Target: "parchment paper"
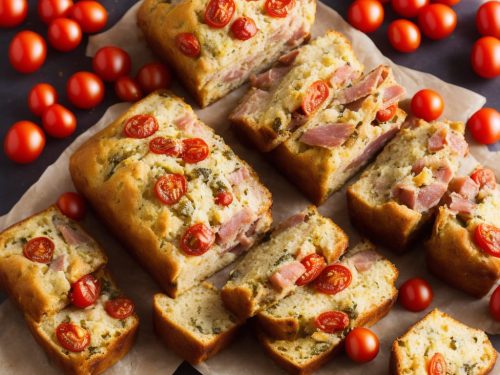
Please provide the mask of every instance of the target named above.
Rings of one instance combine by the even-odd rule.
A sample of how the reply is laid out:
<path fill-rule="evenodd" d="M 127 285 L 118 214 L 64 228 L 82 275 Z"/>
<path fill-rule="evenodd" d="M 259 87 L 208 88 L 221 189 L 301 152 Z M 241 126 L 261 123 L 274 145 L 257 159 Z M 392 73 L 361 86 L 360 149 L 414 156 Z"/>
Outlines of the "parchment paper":
<path fill-rule="evenodd" d="M 428 279 L 434 288 L 434 300 L 430 308 L 421 313 L 406 312 L 397 304 L 386 318 L 373 327 L 381 342 L 381 352 L 375 360 L 364 366 L 352 363 L 342 355 L 321 369 L 318 373 L 355 374 L 387 374 L 390 346 L 393 340 L 434 307 L 438 307 L 465 323 L 495 334 L 500 333 L 500 324 L 492 321 L 487 312 L 488 297 L 476 300 L 443 284 L 428 273 L 424 261 L 422 245 L 401 256 L 382 250 L 396 265 L 400 272 L 399 284 L 410 277 L 419 276 Z M 136 302 L 141 321 L 137 343 L 127 356 L 106 373 L 112 374 L 160 374 L 173 373 L 182 360 L 165 348 L 153 333 L 151 319 L 152 295 L 160 289 L 144 271 L 110 235 L 92 215 L 88 215 L 83 224 L 105 247 L 110 259 L 109 266 L 116 277 L 119 285 Z M 341 31 L 349 37 L 358 56 L 369 70 L 380 63 L 391 64 L 398 81 L 407 89 L 409 96 L 423 87 L 432 88 L 440 92 L 446 103 L 444 117 L 464 121 L 485 103 L 485 98 L 470 91 L 444 82 L 431 75 L 398 66 L 383 56 L 367 36 L 350 27 L 335 11 L 320 3 L 313 32 L 315 36 L 331 28 Z M 274 201 L 273 211 L 274 221 L 278 222 L 310 204 L 303 196 L 255 151 L 242 146 L 235 138 L 226 119 L 228 114 L 247 88 L 241 88 L 203 111 L 192 105 L 202 120 L 214 128 L 239 155 L 250 163 L 273 193 Z M 49 205 L 63 192 L 74 189 L 68 171 L 68 159 L 77 147 L 127 108 L 128 104 L 121 103 L 110 107 L 100 121 L 77 139 L 24 195 L 8 214 L 0 218 L 0 230 Z M 48 361 L 29 333 L 20 314 L 9 301 L 0 305 L 0 366 L 2 374 L 50 374 L 59 372 Z M 197 368 L 204 374 L 237 374 L 241 375 L 283 373 L 262 351 L 252 333 L 244 332 L 233 345 Z M 103 45 L 117 45 L 131 53 L 135 69 L 153 59 L 135 23 L 136 4 L 117 25 L 103 34 L 92 37 L 87 50 L 89 57 Z M 344 189 L 334 195 L 319 209 L 323 214 L 333 218 L 349 235 L 351 244 L 358 242 L 359 236 L 352 228 L 347 218 Z M 471 152 L 482 163 L 495 170 L 498 178 L 500 174 L 500 153 L 489 152 L 487 148 L 471 143 Z M 173 90 L 193 105 L 188 95 L 175 83 Z M 471 157 L 463 168 L 469 169 L 478 163 Z"/>

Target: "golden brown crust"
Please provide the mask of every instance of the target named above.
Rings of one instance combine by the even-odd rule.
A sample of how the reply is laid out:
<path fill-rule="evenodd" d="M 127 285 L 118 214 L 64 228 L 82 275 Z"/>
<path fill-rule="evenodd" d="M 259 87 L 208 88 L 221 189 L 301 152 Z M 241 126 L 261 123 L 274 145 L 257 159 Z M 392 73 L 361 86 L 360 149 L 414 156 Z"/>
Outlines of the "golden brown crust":
<path fill-rule="evenodd" d="M 253 294 L 251 290 L 247 288 L 239 286 L 233 288 L 229 287 L 224 287 L 221 291 L 221 298 L 226 308 L 236 315 L 239 320 L 243 321 L 255 314 L 257 308 Z"/>

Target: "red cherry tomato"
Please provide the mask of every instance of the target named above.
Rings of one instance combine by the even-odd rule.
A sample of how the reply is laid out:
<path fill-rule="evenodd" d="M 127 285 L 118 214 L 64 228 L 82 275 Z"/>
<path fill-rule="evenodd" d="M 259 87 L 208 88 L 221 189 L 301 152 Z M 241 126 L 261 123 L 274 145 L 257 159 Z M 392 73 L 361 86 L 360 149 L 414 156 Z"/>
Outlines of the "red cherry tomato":
<path fill-rule="evenodd" d="M 124 126 L 124 133 L 127 137 L 140 139 L 148 137 L 152 135 L 157 131 L 159 127 L 157 121 L 155 117 L 150 115 L 135 115 L 127 120 Z"/>
<path fill-rule="evenodd" d="M 127 52 L 120 48 L 112 46 L 107 46 L 99 49 L 96 53 L 93 59 L 92 64 L 94 72 L 100 76 L 104 81 L 113 82 L 121 77 L 129 74 L 131 69 L 131 58 Z"/>
<path fill-rule="evenodd" d="M 301 260 L 302 266 L 303 264 L 306 270 L 304 274 L 302 274 L 296 282 L 296 285 L 300 286 L 308 284 L 316 279 L 321 273 L 326 266 L 326 262 L 323 256 L 315 253 L 307 256 Z"/>
<path fill-rule="evenodd" d="M 471 179 L 475 182 L 477 183 L 481 190 L 485 186 L 495 190 L 496 184 L 496 178 L 494 173 L 491 169 L 487 168 L 477 168 L 471 175 Z"/>
<path fill-rule="evenodd" d="M 493 36 L 500 40 L 500 1 L 488 1 L 481 5 L 478 10 L 476 14 L 476 26 L 480 34 L 487 36 Z"/>
<path fill-rule="evenodd" d="M 183 145 L 181 141 L 177 139 L 169 137 L 155 137 L 150 141 L 149 146 L 150 151 L 157 154 L 162 154 L 175 157 L 179 156 L 183 151 Z"/>
<path fill-rule="evenodd" d="M 72 352 L 81 352 L 85 350 L 89 345 L 91 340 L 89 332 L 81 327 L 71 323 L 61 323 L 56 329 L 56 336 L 60 345 L 65 349 Z"/>
<path fill-rule="evenodd" d="M 467 123 L 467 127 L 476 141 L 482 144 L 492 144 L 500 141 L 500 114 L 495 108 L 483 108 L 474 113 Z"/>
<path fill-rule="evenodd" d="M 235 4 L 233 0 L 210 0 L 205 11 L 204 20 L 205 18 L 205 23 L 214 28 L 222 28 L 228 24 L 232 17 L 234 13 L 235 9 Z"/>
<path fill-rule="evenodd" d="M 26 0 L 0 0 L 0 28 L 8 28 L 15 27 L 21 24 L 26 18 L 28 10 L 28 4 Z"/>
<path fill-rule="evenodd" d="M 73 0 L 38 0 L 38 14 L 40 18 L 44 23 L 48 24 L 57 18 L 66 16 L 69 10 L 73 5 Z"/>
<path fill-rule="evenodd" d="M 60 211 L 66 216 L 74 220 L 79 221 L 83 220 L 86 214 L 86 204 L 84 198 L 80 194 L 73 192 L 65 192 L 58 198 L 57 205 Z"/>
<path fill-rule="evenodd" d="M 462 0 L 434 0 L 435 3 L 439 3 L 444 4 L 449 6 L 453 6 L 459 3 Z"/>
<path fill-rule="evenodd" d="M 338 293 L 347 288 L 350 284 L 352 280 L 352 274 L 348 268 L 339 264 L 333 264 L 325 267 L 321 273 L 317 278 L 315 282 L 315 286 L 316 290 L 322 293 L 333 295 Z"/>
<path fill-rule="evenodd" d="M 27 242 L 23 249 L 23 255 L 30 260 L 34 262 L 46 264 L 50 263 L 52 259 L 54 253 L 55 247 L 53 241 L 46 237 L 36 237 Z"/>
<path fill-rule="evenodd" d="M 433 297 L 433 293 L 432 288 L 428 282 L 420 278 L 413 278 L 408 280 L 402 284 L 399 293 L 399 299 L 404 308 L 410 311 L 417 312 L 425 310 L 429 306 L 432 301 Z"/>
<path fill-rule="evenodd" d="M 415 51 L 420 46 L 421 40 L 421 36 L 420 31 L 416 25 L 412 22 L 404 19 L 394 20 L 389 26 L 388 29 L 388 37 L 389 41 L 393 48 L 400 52 L 409 53 Z"/>
<path fill-rule="evenodd" d="M 139 71 L 137 75 L 136 79 L 143 91 L 148 94 L 156 90 L 169 87 L 171 83 L 171 74 L 169 69 L 164 65 L 160 63 L 150 63 L 143 66 Z"/>
<path fill-rule="evenodd" d="M 479 248 L 483 251 L 488 254 L 495 257 L 500 257 L 500 228 L 494 226 L 486 223 L 480 223 L 476 228 L 474 232 L 474 241 Z"/>
<path fill-rule="evenodd" d="M 304 114 L 308 116 L 315 112 L 325 101 L 329 95 L 329 89 L 328 84 L 324 81 L 320 80 L 313 83 L 307 90 L 301 105 L 302 110 Z"/>
<path fill-rule="evenodd" d="M 45 146 L 45 135 L 41 129 L 35 124 L 29 121 L 21 121 L 14 124 L 8 131 L 4 140 L 4 151 L 8 158 L 15 162 L 22 164 L 30 163 L 39 157 Z"/>
<path fill-rule="evenodd" d="M 392 0 L 392 6 L 395 12 L 404 17 L 409 18 L 416 17 L 423 8 L 429 4 L 429 0 Z"/>
<path fill-rule="evenodd" d="M 329 311 L 322 313 L 315 318 L 314 323 L 315 327 L 320 330 L 324 332 L 332 334 L 343 330 L 349 326 L 349 318 L 347 314 L 343 312 L 339 311 Z"/>
<path fill-rule="evenodd" d="M 378 29 L 382 24 L 384 17 L 384 10 L 382 4 L 376 0 L 355 0 L 350 6 L 348 10 L 348 20 L 351 25 L 360 30 L 366 33 L 371 33 Z"/>
<path fill-rule="evenodd" d="M 376 119 L 380 122 L 386 122 L 392 119 L 396 113 L 398 106 L 399 105 L 395 104 L 383 109 L 378 111 L 376 115 Z"/>
<path fill-rule="evenodd" d="M 228 206 L 232 203 L 233 199 L 233 195 L 229 192 L 224 191 L 219 193 L 218 193 L 215 198 L 215 202 L 217 205 L 224 206 Z"/>
<path fill-rule="evenodd" d="M 105 305 L 105 309 L 108 315 L 116 319 L 122 320 L 127 318 L 133 314 L 135 309 L 135 305 L 131 300 L 127 298 L 120 297 L 106 301 Z"/>
<path fill-rule="evenodd" d="M 494 78 L 500 75 L 500 40 L 494 37 L 486 36 L 477 40 L 473 46 L 471 57 L 473 70 L 479 75 L 484 78 Z"/>
<path fill-rule="evenodd" d="M 82 34 L 81 29 L 78 23 L 73 20 L 66 18 L 57 18 L 51 22 L 48 31 L 48 40 L 51 46 L 57 50 L 65 52 L 70 51 L 76 48 L 80 43 L 82 39 Z"/>
<path fill-rule="evenodd" d="M 209 148 L 204 139 L 196 138 L 183 139 L 183 149 L 182 158 L 185 163 L 193 164 L 201 161 L 207 158 L 209 154 Z"/>
<path fill-rule="evenodd" d="M 440 353 L 435 353 L 429 362 L 428 369 L 428 374 L 431 375 L 446 375 L 447 371 L 447 367 L 446 362 L 442 354 Z"/>
<path fill-rule="evenodd" d="M 73 305 L 79 308 L 84 308 L 88 307 L 92 305 L 96 302 L 100 295 L 101 291 L 101 286 L 99 281 L 95 277 L 90 274 L 84 276 L 75 282 L 71 286 L 70 295 L 70 299 Z"/>
<path fill-rule="evenodd" d="M 88 33 L 95 33 L 101 31 L 106 25 L 108 17 L 107 11 L 101 4 L 96 1 L 79 1 L 69 9 L 69 16 L 77 22 L 78 22 L 81 27 L 83 32 Z"/>
<path fill-rule="evenodd" d="M 39 83 L 32 88 L 28 96 L 28 106 L 30 110 L 33 114 L 37 116 L 41 116 L 45 110 L 50 106 L 58 102 L 58 96 L 56 90 L 52 85 L 45 83 Z"/>
<path fill-rule="evenodd" d="M 199 42 L 197 38 L 194 34 L 190 33 L 181 33 L 176 36 L 176 44 L 178 49 L 185 55 L 191 57 L 198 57 L 201 52 L 201 47 Z"/>
<path fill-rule="evenodd" d="M 176 203 L 186 194 L 187 190 L 187 182 L 186 178 L 182 175 L 178 174 L 168 174 L 168 175 L 160 177 L 157 181 L 155 185 L 155 191 L 156 195 L 160 201 L 167 205 L 172 205 Z"/>
<path fill-rule="evenodd" d="M 413 97 L 411 101 L 411 110 L 414 116 L 424 119 L 426 121 L 432 121 L 440 117 L 444 109 L 444 102 L 440 94 L 432 90 L 428 89 L 424 89 L 417 92 Z"/>
<path fill-rule="evenodd" d="M 455 30 L 457 22 L 457 16 L 454 10 L 449 6 L 442 4 L 431 4 L 422 9 L 418 17 L 418 24 L 423 34 L 432 39 L 436 40 L 446 38 Z"/>
<path fill-rule="evenodd" d="M 379 351 L 379 341 L 377 336 L 369 329 L 361 327 L 356 327 L 346 336 L 345 343 L 345 349 L 348 356 L 354 361 L 360 363 L 368 362 L 374 359 L 377 355 Z"/>
<path fill-rule="evenodd" d="M 203 254 L 209 250 L 215 240 L 215 235 L 210 228 L 206 226 L 202 223 L 199 223 L 192 226 L 186 231 L 181 240 L 181 249 L 188 255 L 194 256 L 198 256 Z"/>
<path fill-rule="evenodd" d="M 10 44 L 8 53 L 10 62 L 14 69 L 22 73 L 31 73 L 39 69 L 45 61 L 47 48 L 44 39 L 38 34 L 28 30 L 22 31 L 15 35 Z"/>
<path fill-rule="evenodd" d="M 78 72 L 72 75 L 69 79 L 66 86 L 66 90 L 69 101 L 78 108 L 83 109 L 90 109 L 95 107 L 101 103 L 104 97 L 104 85 L 102 80 L 96 75 L 90 72 L 81 71 L 83 72 Z"/>
<path fill-rule="evenodd" d="M 65 138 L 73 134 L 76 129 L 77 123 L 76 117 L 74 115 L 71 111 L 59 104 L 54 104 L 45 110 L 42 116 L 42 122 L 43 128 L 47 134 L 53 137 L 58 138 Z"/>
<path fill-rule="evenodd" d="M 143 97 L 143 93 L 137 81 L 130 77 L 126 76 L 127 77 L 121 77 L 116 80 L 114 88 L 115 88 L 115 92 L 117 96 L 121 101 L 130 102 L 134 102 L 139 100 Z"/>
<path fill-rule="evenodd" d="M 288 14 L 289 9 L 294 5 L 294 0 L 266 0 L 264 7 L 267 14 L 272 17 L 279 18 L 285 18 Z"/>
<path fill-rule="evenodd" d="M 240 17 L 235 20 L 231 26 L 231 30 L 235 38 L 242 40 L 247 40 L 253 37 L 258 31 L 255 23 L 252 18 L 246 17 Z"/>
<path fill-rule="evenodd" d="M 500 286 L 497 286 L 492 294 L 490 298 L 489 304 L 489 308 L 490 314 L 496 321 L 500 321 Z"/>

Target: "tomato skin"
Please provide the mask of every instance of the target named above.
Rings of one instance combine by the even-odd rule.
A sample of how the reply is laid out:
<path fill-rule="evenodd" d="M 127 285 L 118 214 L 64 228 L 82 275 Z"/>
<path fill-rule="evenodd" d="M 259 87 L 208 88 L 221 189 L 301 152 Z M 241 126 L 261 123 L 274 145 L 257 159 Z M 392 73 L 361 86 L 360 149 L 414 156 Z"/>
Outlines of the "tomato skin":
<path fill-rule="evenodd" d="M 355 0 L 348 9 L 348 20 L 351 25 L 360 30 L 366 33 L 371 33 L 378 29 L 382 24 L 384 17 L 384 9 L 380 2 L 376 0 Z"/>
<path fill-rule="evenodd" d="M 324 268 L 320 275 L 316 278 L 315 283 L 315 289 L 319 292 L 326 294 L 333 295 L 338 293 L 347 288 L 350 284 L 352 280 L 352 274 L 348 268 L 339 264 L 333 264 Z"/>
<path fill-rule="evenodd" d="M 202 161 L 207 158 L 210 152 L 209 147 L 203 139 L 199 138 L 190 138 L 183 140 L 183 149 L 182 158 L 185 163 L 192 164 Z"/>
<path fill-rule="evenodd" d="M 488 1 L 480 6 L 476 14 L 476 26 L 480 34 L 487 36 L 492 36 L 500 39 L 500 1 Z"/>
<path fill-rule="evenodd" d="M 140 68 L 140 70 L 138 71 L 136 79 L 145 94 L 148 94 L 156 90 L 169 87 L 172 79 L 170 71 L 166 66 L 160 63 L 149 63 Z"/>
<path fill-rule="evenodd" d="M 60 17 L 65 17 L 70 9 L 73 5 L 73 0 L 39 0 L 37 8 L 39 17 L 44 23 L 49 24 L 54 20 Z"/>
<path fill-rule="evenodd" d="M 452 34 L 456 27 L 457 21 L 457 16 L 454 10 L 449 6 L 442 4 L 431 4 L 422 9 L 418 17 L 418 24 L 423 34 L 432 39 L 437 40 L 445 38 Z"/>
<path fill-rule="evenodd" d="M 81 109 L 90 109 L 95 107 L 101 103 L 104 97 L 104 83 L 98 76 L 90 72 L 82 71 L 74 74 L 68 79 L 66 86 L 67 97 L 74 106 Z"/>
<path fill-rule="evenodd" d="M 439 3 L 444 4 L 449 6 L 453 6 L 459 3 L 462 0 L 434 0 L 435 3 Z"/>
<path fill-rule="evenodd" d="M 8 158 L 13 161 L 20 164 L 27 164 L 37 159 L 43 150 L 46 142 L 45 135 L 41 129 L 35 124 L 29 121 L 21 121 L 14 124 L 8 131 L 4 140 L 4 151 Z"/>
<path fill-rule="evenodd" d="M 59 197 L 57 201 L 57 205 L 60 211 L 66 216 L 76 221 L 80 221 L 83 220 L 86 214 L 86 203 L 84 199 L 80 194 L 73 192 L 66 192 Z"/>
<path fill-rule="evenodd" d="M 489 308 L 490 314 L 496 321 L 500 321 L 500 286 L 497 286 L 492 294 L 490 298 L 489 304 Z"/>
<path fill-rule="evenodd" d="M 467 127 L 476 141 L 482 144 L 492 144 L 500 141 L 500 112 L 493 108 L 487 108 L 487 107 L 479 110 L 475 113 L 472 116 L 467 122 Z"/>
<path fill-rule="evenodd" d="M 108 15 L 106 10 L 101 4 L 96 1 L 79 1 L 69 9 L 68 15 L 77 22 L 78 22 L 81 27 L 82 31 L 86 33 L 95 33 L 101 31 L 106 25 L 108 19 Z"/>
<path fill-rule="evenodd" d="M 218 193 L 215 198 L 215 202 L 217 205 L 224 206 L 229 206 L 233 201 L 233 196 L 230 192 L 224 191 L 219 193 Z"/>
<path fill-rule="evenodd" d="M 231 26 L 231 30 L 235 38 L 241 40 L 247 40 L 253 37 L 258 31 L 255 23 L 252 18 L 246 17 L 240 17 L 235 20 Z"/>
<path fill-rule="evenodd" d="M 490 36 L 486 36 L 477 40 L 473 46 L 471 57 L 473 70 L 479 75 L 484 78 L 494 78 L 500 75 L 500 40 Z"/>
<path fill-rule="evenodd" d="M 120 100 L 126 102 L 134 102 L 140 100 L 144 96 L 141 88 L 137 81 L 130 77 L 126 76 L 125 77 L 121 77 L 116 80 L 114 88 L 115 89 L 115 93 Z"/>
<path fill-rule="evenodd" d="M 21 73 L 32 73 L 39 69 L 44 63 L 46 59 L 47 47 L 44 39 L 39 34 L 26 30 L 15 35 L 10 44 L 8 53 L 10 62 L 14 69 Z"/>
<path fill-rule="evenodd" d="M 416 17 L 423 8 L 429 4 L 429 0 L 392 0 L 392 6 L 395 12 L 402 16 L 407 18 L 411 18 Z"/>
<path fill-rule="evenodd" d="M 306 268 L 306 272 L 302 275 L 299 278 L 296 282 L 296 285 L 301 286 L 308 284 L 316 279 L 321 273 L 326 266 L 326 262 L 323 256 L 318 254 L 314 253 L 305 257 L 301 262 Z"/>
<path fill-rule="evenodd" d="M 361 327 L 356 327 L 346 336 L 345 343 L 345 349 L 348 356 L 354 361 L 360 363 L 365 363 L 374 359 L 377 355 L 379 351 L 379 341 L 377 336 L 369 329 Z"/>
<path fill-rule="evenodd" d="M 158 122 L 154 116 L 141 114 L 143 115 L 136 115 L 132 117 L 127 120 L 124 126 L 124 135 L 131 138 L 135 138 L 139 139 L 146 138 L 154 134 L 159 128 Z"/>
<path fill-rule="evenodd" d="M 86 330 L 78 326 L 71 323 L 61 323 L 56 329 L 56 336 L 60 345 L 66 349 L 72 352 L 80 352 L 85 350 L 89 346 L 90 342 L 90 333 Z"/>
<path fill-rule="evenodd" d="M 73 305 L 79 308 L 84 308 L 88 307 L 92 305 L 96 302 L 100 295 L 101 291 L 101 286 L 99 281 L 95 277 L 90 274 L 84 276 L 72 284 L 69 296 L 71 301 Z"/>
<path fill-rule="evenodd" d="M 57 18 L 50 23 L 48 31 L 48 40 L 51 46 L 57 50 L 64 52 L 67 52 L 75 49 L 80 43 L 82 39 L 82 34 L 81 29 L 78 23 L 73 20 L 66 18 Z"/>
<path fill-rule="evenodd" d="M 485 253 L 495 257 L 500 257 L 500 229 L 492 225 L 485 223 L 481 223 L 475 228 L 474 235 L 474 241 L 477 246 Z"/>
<path fill-rule="evenodd" d="M 477 168 L 470 176 L 473 181 L 477 183 L 480 188 L 481 189 L 485 187 L 485 186 L 491 189 L 495 189 L 496 185 L 496 178 L 494 173 L 491 169 L 485 168 Z"/>
<path fill-rule="evenodd" d="M 71 111 L 59 104 L 54 104 L 45 110 L 42 116 L 42 124 L 43 128 L 47 134 L 55 138 L 64 138 L 68 137 L 74 133 L 76 129 L 77 123 L 76 117 Z"/>
<path fill-rule="evenodd" d="M 163 203 L 170 206 L 176 203 L 186 194 L 187 190 L 187 181 L 184 175 L 177 174 L 169 174 L 159 178 L 156 183 L 154 188 L 157 198 Z"/>
<path fill-rule="evenodd" d="M 389 41 L 393 48 L 400 52 L 407 53 L 414 52 L 420 46 L 421 40 L 421 36 L 419 28 L 412 22 L 404 19 L 394 20 L 389 26 L 388 29 L 388 37 Z"/>
<path fill-rule="evenodd" d="M 181 250 L 188 255 L 194 256 L 198 256 L 203 254 L 209 250 L 215 240 L 215 235 L 210 228 L 206 226 L 202 223 L 199 223 L 194 225 L 187 229 L 183 236 L 181 240 Z"/>
<path fill-rule="evenodd" d="M 181 141 L 177 139 L 169 137 L 155 137 L 150 141 L 149 146 L 150 151 L 157 154 L 162 154 L 170 156 L 176 157 L 182 154 L 183 150 L 183 146 Z"/>
<path fill-rule="evenodd" d="M 56 89 L 52 85 L 45 83 L 39 83 L 34 86 L 30 91 L 28 95 L 28 106 L 31 112 L 36 116 L 41 116 L 45 110 L 52 105 L 57 103 L 58 99 L 58 95 Z"/>
<path fill-rule="evenodd" d="M 92 64 L 94 72 L 100 76 L 104 81 L 113 82 L 121 77 L 129 74 L 131 69 L 131 58 L 127 52 L 120 48 L 112 46 L 107 46 L 99 49 L 96 53 L 93 59 Z"/>
<path fill-rule="evenodd" d="M 46 237 L 36 237 L 27 242 L 23 249 L 23 255 L 28 259 L 34 262 L 46 264 L 50 263 L 53 257 L 55 246 L 52 240 Z"/>
<path fill-rule="evenodd" d="M 320 330 L 324 332 L 332 334 L 343 330 L 349 326 L 349 318 L 347 314 L 341 311 L 328 311 L 323 313 L 322 313 L 315 318 L 314 323 L 315 327 Z"/>
<path fill-rule="evenodd" d="M 440 353 L 435 353 L 429 362 L 428 369 L 428 374 L 431 375 L 446 375 L 447 371 L 447 367 L 446 362 L 442 354 Z"/>
<path fill-rule="evenodd" d="M 210 0 L 206 8 L 204 16 L 205 23 L 214 28 L 222 28 L 226 26 L 230 21 L 234 13 L 235 9 L 235 4 L 233 0 Z"/>
<path fill-rule="evenodd" d="M 199 41 L 195 35 L 191 33 L 181 33 L 176 36 L 176 43 L 177 47 L 184 55 L 195 58 L 201 54 L 201 47 Z"/>
<path fill-rule="evenodd" d="M 397 103 L 382 110 L 379 110 L 376 115 L 376 119 L 380 122 L 386 122 L 392 119 L 396 113 L 398 107 Z"/>
<path fill-rule="evenodd" d="M 329 95 L 329 89 L 328 84 L 324 81 L 320 80 L 313 83 L 307 90 L 301 105 L 301 109 L 306 116 L 313 114 L 325 101 Z"/>
<path fill-rule="evenodd" d="M 440 117 L 444 109 L 444 101 L 439 93 L 429 89 L 424 89 L 417 92 L 413 97 L 411 101 L 411 110 L 413 115 L 426 121 L 432 121 Z"/>
<path fill-rule="evenodd" d="M 0 28 L 8 28 L 15 27 L 21 24 L 26 18 L 28 11 L 28 5 L 27 0 L 0 0 Z"/>
<path fill-rule="evenodd" d="M 419 312 L 425 310 L 429 306 L 432 301 L 433 297 L 433 292 L 432 288 L 428 282 L 420 278 L 411 278 L 402 284 L 399 291 L 399 300 L 402 306 L 408 310 L 414 312 Z"/>
<path fill-rule="evenodd" d="M 105 310 L 108 315 L 116 319 L 122 320 L 127 318 L 133 314 L 135 309 L 135 305 L 131 300 L 127 298 L 119 297 L 106 301 L 105 306 Z"/>
<path fill-rule="evenodd" d="M 264 8 L 267 14 L 272 17 L 279 18 L 283 18 L 287 17 L 288 13 L 288 8 L 294 6 L 294 0 L 266 0 L 265 5 L 264 3 Z"/>

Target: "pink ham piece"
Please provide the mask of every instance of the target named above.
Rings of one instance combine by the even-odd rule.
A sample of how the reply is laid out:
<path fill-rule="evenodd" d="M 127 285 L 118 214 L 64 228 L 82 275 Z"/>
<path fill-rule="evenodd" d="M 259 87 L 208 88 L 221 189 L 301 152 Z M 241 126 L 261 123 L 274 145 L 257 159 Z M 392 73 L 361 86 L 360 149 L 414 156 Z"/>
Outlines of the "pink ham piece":
<path fill-rule="evenodd" d="M 252 210 L 248 208 L 244 208 L 231 217 L 228 221 L 222 224 L 217 234 L 217 243 L 221 245 L 227 244 L 235 240 L 237 236 L 241 233 L 241 230 L 250 224 L 255 220 L 255 215 Z"/>
<path fill-rule="evenodd" d="M 454 173 L 450 164 L 447 160 L 440 160 L 431 156 L 419 159 L 412 167 L 412 173 L 417 175 L 426 167 L 430 168 L 433 173 L 433 177 L 440 182 L 447 184 L 451 181 Z"/>
<path fill-rule="evenodd" d="M 447 142 L 456 153 L 460 155 L 465 156 L 468 152 L 468 145 L 462 135 L 457 134 L 453 132 L 449 132 L 446 139 Z"/>
<path fill-rule="evenodd" d="M 330 79 L 330 83 L 332 87 L 338 87 L 343 84 L 347 82 L 357 78 L 359 74 L 359 72 L 353 70 L 351 66 L 347 64 L 345 64 L 337 69 L 333 74 Z"/>
<path fill-rule="evenodd" d="M 447 134 L 448 133 L 446 128 L 442 127 L 436 131 L 435 132 L 428 140 L 428 150 L 431 152 L 436 152 L 443 149 L 445 147 Z"/>
<path fill-rule="evenodd" d="M 66 255 L 64 254 L 62 254 L 55 258 L 54 258 L 50 264 L 49 268 L 54 271 L 58 272 L 59 271 L 64 271 L 67 267 L 68 264 Z"/>
<path fill-rule="evenodd" d="M 385 109 L 393 105 L 398 103 L 404 96 L 406 93 L 405 89 L 401 86 L 399 85 L 396 85 L 385 88 L 382 93 L 382 99 L 383 103 L 382 104 L 381 109 Z"/>
<path fill-rule="evenodd" d="M 415 186 L 402 183 L 397 183 L 392 190 L 392 198 L 399 203 L 404 205 L 411 209 L 413 209 L 416 205 L 418 190 Z"/>
<path fill-rule="evenodd" d="M 56 224 L 56 228 L 60 231 L 66 243 L 72 246 L 76 246 L 84 244 L 91 244 L 92 240 L 89 236 L 84 233 L 80 231 L 77 231 L 65 224 L 59 223 L 61 224 Z"/>
<path fill-rule="evenodd" d="M 453 151 L 462 156 L 466 155 L 468 151 L 468 145 L 463 136 L 451 131 L 444 127 L 442 127 L 435 132 L 428 140 L 428 150 L 431 152 L 436 152 L 443 149 L 447 145 L 449 145 Z"/>
<path fill-rule="evenodd" d="M 280 223 L 273 232 L 273 235 L 280 233 L 286 229 L 293 227 L 300 224 L 300 223 L 304 222 L 306 216 L 306 212 L 304 211 L 289 217 Z"/>
<path fill-rule="evenodd" d="M 374 92 L 383 80 L 387 77 L 389 70 L 388 66 L 379 66 L 366 75 L 357 82 L 350 87 L 344 89 L 340 92 L 337 100 L 339 104 L 347 104 L 366 96 Z"/>
<path fill-rule="evenodd" d="M 288 126 L 288 130 L 292 131 L 298 128 L 307 122 L 308 118 L 307 116 L 302 114 L 297 111 L 296 111 L 292 113 L 291 118 L 290 124 Z"/>
<path fill-rule="evenodd" d="M 264 90 L 269 90 L 278 84 L 292 68 L 289 66 L 284 66 L 282 67 L 277 67 L 270 69 L 267 71 L 258 75 L 252 75 L 250 78 L 250 82 L 251 86 Z"/>
<path fill-rule="evenodd" d="M 423 212 L 437 205 L 445 193 L 446 191 L 446 185 L 441 183 L 434 183 L 427 186 L 423 187 L 419 189 L 416 204 L 414 208 L 417 212 Z"/>
<path fill-rule="evenodd" d="M 449 186 L 450 191 L 458 194 L 467 200 L 472 200 L 476 197 L 479 192 L 479 185 L 473 180 L 468 176 L 460 176 L 462 177 L 457 177 L 452 180 Z"/>
<path fill-rule="evenodd" d="M 476 205 L 472 202 L 466 198 L 456 192 L 452 192 L 448 198 L 448 207 L 453 211 L 462 214 L 470 215 L 474 209 Z"/>
<path fill-rule="evenodd" d="M 271 94 L 266 91 L 258 89 L 253 89 L 244 97 L 240 103 L 230 115 L 230 121 L 241 121 L 247 117 L 252 115 L 257 112 L 270 100 Z"/>
<path fill-rule="evenodd" d="M 383 258 L 379 254 L 374 251 L 370 250 L 359 252 L 354 255 L 349 259 L 355 267 L 359 272 L 364 272 L 370 269 L 373 264 L 378 260 Z"/>
<path fill-rule="evenodd" d="M 228 177 L 228 181 L 232 184 L 230 185 L 236 186 L 240 184 L 249 178 L 250 176 L 249 170 L 244 165 L 236 170 L 230 173 Z"/>
<path fill-rule="evenodd" d="M 294 50 L 282 56 L 277 60 L 280 62 L 280 63 L 288 66 L 294 63 L 294 62 L 299 54 L 299 50 Z"/>
<path fill-rule="evenodd" d="M 269 280 L 273 287 L 278 291 L 282 291 L 289 287 L 294 285 L 299 278 L 306 272 L 305 266 L 301 263 L 297 261 L 294 261 L 283 265 L 274 273 L 270 276 Z"/>
<path fill-rule="evenodd" d="M 300 138 L 301 142 L 311 146 L 317 146 L 327 148 L 335 147 L 342 145 L 355 130 L 355 125 L 344 123 L 335 123 L 320 126 L 307 130 Z"/>
<path fill-rule="evenodd" d="M 286 43 L 287 46 L 295 47 L 301 44 L 302 42 L 309 34 L 305 25 L 301 24 L 291 35 L 287 42 Z"/>

